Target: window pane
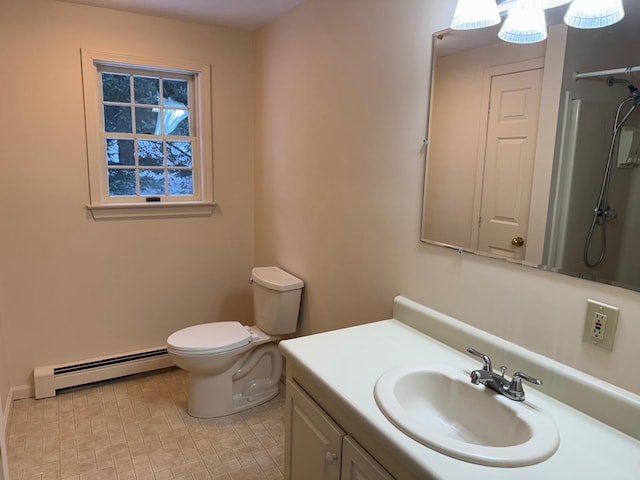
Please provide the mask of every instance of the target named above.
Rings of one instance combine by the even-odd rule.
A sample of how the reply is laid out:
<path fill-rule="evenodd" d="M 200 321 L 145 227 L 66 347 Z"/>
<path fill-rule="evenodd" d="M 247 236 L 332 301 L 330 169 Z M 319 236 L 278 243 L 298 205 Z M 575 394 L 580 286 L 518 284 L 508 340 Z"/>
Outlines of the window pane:
<path fill-rule="evenodd" d="M 169 80 L 165 79 L 163 82 L 163 97 L 166 105 L 168 103 L 167 100 L 172 100 L 179 103 L 183 106 L 188 106 L 188 82 L 184 80 Z"/>
<path fill-rule="evenodd" d="M 107 165 L 135 165 L 134 148 L 134 141 L 129 139 L 106 139 Z"/>
<path fill-rule="evenodd" d="M 192 170 L 176 170 L 170 169 L 168 172 L 169 195 L 193 195 L 193 174 Z"/>
<path fill-rule="evenodd" d="M 102 73 L 103 100 L 110 102 L 120 102 L 129 103 L 131 98 L 130 91 L 130 76 L 126 75 L 107 73 Z"/>
<path fill-rule="evenodd" d="M 109 193 L 110 197 L 111 196 L 136 195 L 136 181 L 135 170 L 131 169 L 108 169 Z"/>
<path fill-rule="evenodd" d="M 159 78 L 143 77 L 134 76 L 134 93 L 135 103 L 155 105 L 159 105 Z"/>
<path fill-rule="evenodd" d="M 136 119 L 136 133 L 141 134 L 154 134 L 158 135 L 161 134 L 160 130 L 160 126 L 158 123 L 158 108 L 153 108 L 135 107 Z"/>
<path fill-rule="evenodd" d="M 178 109 L 164 109 L 164 127 L 166 135 L 189 136 L 189 114 L 188 110 Z"/>
<path fill-rule="evenodd" d="M 167 164 L 171 166 L 192 167 L 192 146 L 190 141 L 169 141 L 167 144 Z"/>
<path fill-rule="evenodd" d="M 138 140 L 138 157 L 140 166 L 163 166 L 164 162 L 163 148 L 162 146 L 163 142 L 160 140 L 156 141 Z"/>
<path fill-rule="evenodd" d="M 165 195 L 164 171 L 163 170 L 141 169 L 140 172 L 140 195 Z"/>
<path fill-rule="evenodd" d="M 105 132 L 130 133 L 132 132 L 132 124 L 131 107 L 114 106 L 106 105 L 104 107 Z"/>

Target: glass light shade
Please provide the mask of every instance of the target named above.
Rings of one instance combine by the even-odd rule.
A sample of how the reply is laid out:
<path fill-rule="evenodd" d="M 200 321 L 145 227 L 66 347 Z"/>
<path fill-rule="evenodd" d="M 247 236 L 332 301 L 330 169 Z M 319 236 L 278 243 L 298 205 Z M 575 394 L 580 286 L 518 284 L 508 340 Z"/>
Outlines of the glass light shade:
<path fill-rule="evenodd" d="M 540 0 L 519 0 L 517 5 L 508 11 L 508 15 L 498 34 L 499 38 L 507 42 L 521 44 L 528 44 L 542 41 L 547 38 L 547 32 L 545 16 Z"/>
<path fill-rule="evenodd" d="M 545 9 L 549 9 L 554 8 L 568 3 L 572 0 L 541 0 L 542 8 Z"/>
<path fill-rule="evenodd" d="M 620 21 L 624 16 L 624 10 L 622 0 L 574 0 L 568 9 L 565 15 L 564 20 L 566 24 L 573 27 L 586 29 L 606 27 Z"/>
<path fill-rule="evenodd" d="M 500 17 L 495 0 L 458 0 L 453 19 L 450 27 L 455 30 L 462 30 L 482 28 L 492 26 L 500 23 Z"/>

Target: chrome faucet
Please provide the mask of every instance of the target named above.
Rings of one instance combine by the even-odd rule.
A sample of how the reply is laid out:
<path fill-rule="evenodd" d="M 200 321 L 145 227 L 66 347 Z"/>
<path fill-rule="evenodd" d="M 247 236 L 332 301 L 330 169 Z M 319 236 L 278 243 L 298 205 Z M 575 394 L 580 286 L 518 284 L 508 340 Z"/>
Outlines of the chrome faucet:
<path fill-rule="evenodd" d="M 488 356 L 470 347 L 466 351 L 482 359 L 483 363 L 482 369 L 471 371 L 471 383 L 476 385 L 481 384 L 497 392 L 514 401 L 523 401 L 525 398 L 525 393 L 521 383 L 523 379 L 536 385 L 543 385 L 542 381 L 522 372 L 517 372 L 513 374 L 511 380 L 504 377 L 507 366 L 500 366 L 500 374 L 493 371 L 491 360 Z"/>

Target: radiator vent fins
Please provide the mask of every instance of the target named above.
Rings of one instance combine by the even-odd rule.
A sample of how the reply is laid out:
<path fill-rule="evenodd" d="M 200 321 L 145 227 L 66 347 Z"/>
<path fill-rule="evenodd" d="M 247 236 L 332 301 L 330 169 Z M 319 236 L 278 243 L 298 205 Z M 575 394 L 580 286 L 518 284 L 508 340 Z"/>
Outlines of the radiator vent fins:
<path fill-rule="evenodd" d="M 66 366 L 54 368 L 54 375 L 69 373 L 79 371 L 100 367 L 149 358 L 167 354 L 167 348 L 157 350 L 127 355 L 100 360 L 93 361 Z"/>
<path fill-rule="evenodd" d="M 56 390 L 103 381 L 174 366 L 165 346 L 157 347 L 138 351 L 124 352 L 107 357 L 88 359 L 74 363 L 43 366 L 34 368 L 34 393 L 36 399 L 52 397 L 56 395 Z"/>

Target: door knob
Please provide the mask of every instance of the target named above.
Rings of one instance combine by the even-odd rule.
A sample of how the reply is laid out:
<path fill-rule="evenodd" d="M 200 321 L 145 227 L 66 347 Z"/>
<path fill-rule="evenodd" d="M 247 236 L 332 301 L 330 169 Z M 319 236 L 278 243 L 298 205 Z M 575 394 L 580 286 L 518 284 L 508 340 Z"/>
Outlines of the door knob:
<path fill-rule="evenodd" d="M 520 247 L 524 245 L 524 240 L 522 237 L 518 236 L 516 237 L 514 237 L 511 241 L 512 246 L 516 247 Z"/>

